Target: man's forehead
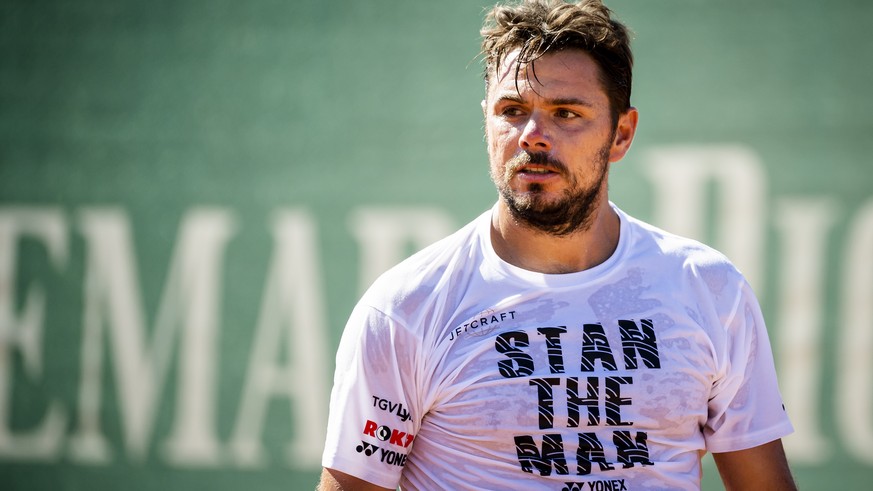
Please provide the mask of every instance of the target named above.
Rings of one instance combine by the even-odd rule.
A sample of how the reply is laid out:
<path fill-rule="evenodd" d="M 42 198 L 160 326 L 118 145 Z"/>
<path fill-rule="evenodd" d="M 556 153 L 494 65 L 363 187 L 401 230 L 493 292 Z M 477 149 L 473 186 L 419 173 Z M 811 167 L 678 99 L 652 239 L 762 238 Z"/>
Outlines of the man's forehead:
<path fill-rule="evenodd" d="M 590 89 L 592 85 L 604 92 L 602 96 L 607 97 L 600 76 L 600 68 L 594 60 L 586 51 L 579 49 L 573 49 L 551 52 L 528 62 L 523 61 L 519 63 L 520 51 L 516 49 L 506 54 L 495 68 L 489 86 L 489 91 L 494 95 L 498 93 L 504 94 L 510 91 L 517 94 L 526 86 L 533 84 L 544 89 L 564 87 L 577 89 L 588 84 L 589 90 L 584 91 L 590 95 Z M 565 55 L 560 57 L 561 64 L 556 71 L 553 63 L 551 71 L 541 65 L 545 62 L 557 60 L 558 55 Z M 541 90 L 536 88 L 537 93 Z"/>
<path fill-rule="evenodd" d="M 508 76 L 513 75 L 513 76 L 518 72 L 520 76 L 523 70 L 517 70 L 517 64 L 520 51 L 516 49 L 505 55 L 496 68 L 498 68 L 498 73 L 495 73 L 495 84 L 501 84 Z M 521 68 L 526 69 L 526 66 Z"/>

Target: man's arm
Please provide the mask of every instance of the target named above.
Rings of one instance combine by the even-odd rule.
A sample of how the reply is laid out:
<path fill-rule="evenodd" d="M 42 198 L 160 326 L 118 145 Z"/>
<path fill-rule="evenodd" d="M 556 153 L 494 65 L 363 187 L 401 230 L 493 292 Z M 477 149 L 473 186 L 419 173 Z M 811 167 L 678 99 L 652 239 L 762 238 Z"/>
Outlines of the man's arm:
<path fill-rule="evenodd" d="M 324 468 L 322 472 L 317 491 L 393 491 L 388 488 L 384 488 L 355 477 L 333 469 Z"/>
<path fill-rule="evenodd" d="M 769 443 L 748 449 L 738 451 L 721 453 L 714 453 L 713 457 L 727 491 L 753 489 L 758 490 L 793 491 L 797 489 L 791 474 L 780 438 Z"/>

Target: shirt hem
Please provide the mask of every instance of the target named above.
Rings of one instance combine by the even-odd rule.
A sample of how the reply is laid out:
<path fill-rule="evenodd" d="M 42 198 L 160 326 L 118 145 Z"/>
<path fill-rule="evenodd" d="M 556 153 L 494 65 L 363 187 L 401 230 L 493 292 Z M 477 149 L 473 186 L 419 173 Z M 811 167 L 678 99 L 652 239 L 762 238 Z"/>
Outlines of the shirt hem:
<path fill-rule="evenodd" d="M 789 421 L 786 421 L 775 427 L 752 434 L 741 437 L 715 441 L 707 440 L 706 445 L 706 450 L 712 453 L 722 453 L 743 450 L 759 446 L 787 436 L 794 432 L 793 427 Z"/>

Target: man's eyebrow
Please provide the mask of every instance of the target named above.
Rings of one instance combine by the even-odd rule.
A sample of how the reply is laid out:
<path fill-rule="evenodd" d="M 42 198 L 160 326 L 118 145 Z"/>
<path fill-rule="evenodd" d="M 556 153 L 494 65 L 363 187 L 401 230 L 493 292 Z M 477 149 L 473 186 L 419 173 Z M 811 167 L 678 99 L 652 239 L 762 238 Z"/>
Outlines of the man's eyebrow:
<path fill-rule="evenodd" d="M 572 97 L 559 97 L 561 98 L 547 99 L 545 100 L 546 104 L 552 106 L 581 106 L 591 108 L 595 107 L 593 103 L 584 99 Z M 522 104 L 527 103 L 524 99 L 516 94 L 512 93 L 507 93 L 497 97 L 497 102 L 512 102 Z"/>
<path fill-rule="evenodd" d="M 505 93 L 505 94 L 498 96 L 496 100 L 499 102 L 512 102 L 522 104 L 526 103 L 519 95 L 512 93 Z"/>
<path fill-rule="evenodd" d="M 554 106 L 575 106 L 594 107 L 594 104 L 587 100 L 583 99 L 570 97 L 569 98 L 562 98 L 548 99 L 546 100 L 547 104 Z"/>

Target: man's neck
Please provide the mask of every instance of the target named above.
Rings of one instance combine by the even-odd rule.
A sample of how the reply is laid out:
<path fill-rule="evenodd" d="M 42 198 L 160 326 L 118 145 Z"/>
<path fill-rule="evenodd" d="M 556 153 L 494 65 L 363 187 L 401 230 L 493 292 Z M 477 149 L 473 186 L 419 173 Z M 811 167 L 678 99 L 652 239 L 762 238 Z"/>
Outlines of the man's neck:
<path fill-rule="evenodd" d="M 506 262 L 526 270 L 549 274 L 561 274 L 577 272 L 589 269 L 606 261 L 613 253 L 618 245 L 620 230 L 620 218 L 604 198 L 595 212 L 589 228 L 563 236 L 556 236 L 533 228 L 515 219 L 503 201 L 499 202 L 491 222 L 491 241 L 496 254 Z"/>

